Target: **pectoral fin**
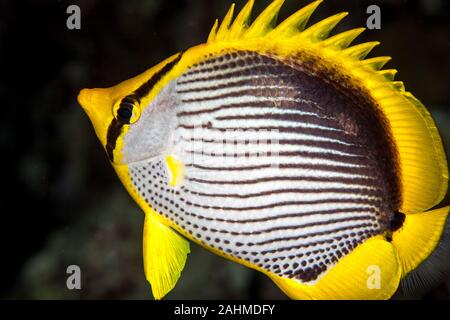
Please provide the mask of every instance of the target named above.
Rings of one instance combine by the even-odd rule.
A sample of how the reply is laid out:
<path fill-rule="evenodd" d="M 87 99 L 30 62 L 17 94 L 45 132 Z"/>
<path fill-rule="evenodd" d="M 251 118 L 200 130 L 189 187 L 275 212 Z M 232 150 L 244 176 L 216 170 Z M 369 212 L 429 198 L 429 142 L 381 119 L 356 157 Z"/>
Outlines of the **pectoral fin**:
<path fill-rule="evenodd" d="M 178 280 L 185 265 L 187 255 L 190 251 L 189 242 L 175 231 L 171 228 L 158 221 L 151 213 L 146 213 L 144 225 L 143 240 L 143 247 L 144 269 L 146 277 L 151 286 L 152 292 L 155 299 L 160 299 L 173 289 Z"/>
<path fill-rule="evenodd" d="M 184 165 L 182 161 L 181 161 L 173 155 L 165 156 L 167 168 L 170 176 L 170 186 L 173 187 L 180 185 L 182 183 L 184 176 Z"/>

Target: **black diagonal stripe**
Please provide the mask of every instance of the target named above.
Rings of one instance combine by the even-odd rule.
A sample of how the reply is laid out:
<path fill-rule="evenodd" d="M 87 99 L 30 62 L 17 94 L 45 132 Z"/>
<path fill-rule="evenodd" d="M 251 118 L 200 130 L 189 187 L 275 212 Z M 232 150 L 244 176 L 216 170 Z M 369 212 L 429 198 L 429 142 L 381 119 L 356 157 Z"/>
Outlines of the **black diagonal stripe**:
<path fill-rule="evenodd" d="M 248 107 L 253 108 L 258 108 L 269 109 L 275 111 L 282 110 L 282 111 L 286 110 L 297 111 L 310 112 L 312 113 L 317 112 L 318 108 L 313 102 L 307 101 L 303 99 L 301 101 L 297 101 L 294 99 L 301 99 L 295 97 L 291 99 L 286 98 L 286 99 L 277 98 L 278 107 L 274 107 L 273 102 L 266 101 L 262 100 L 258 101 L 247 101 L 236 103 L 231 103 L 211 108 L 200 109 L 193 111 L 183 111 L 176 114 L 180 117 L 196 116 L 202 114 L 214 113 L 215 112 L 227 109 Z M 263 97 L 254 97 L 257 98 L 265 98 Z"/>
<path fill-rule="evenodd" d="M 190 217 L 197 218 L 198 220 L 213 221 L 226 223 L 233 224 L 244 224 L 266 222 L 271 222 L 282 219 L 317 216 L 325 215 L 328 216 L 334 214 L 346 214 L 350 213 L 357 214 L 376 214 L 376 212 L 373 208 L 367 207 L 350 207 L 342 209 L 333 209 L 321 210 L 305 212 L 299 212 L 280 214 L 265 216 L 256 218 L 244 219 L 227 219 L 215 217 L 211 217 L 205 216 L 191 212 L 184 211 L 184 213 Z M 239 233 L 230 231 L 230 234 L 235 235 L 239 235 Z"/>
<path fill-rule="evenodd" d="M 228 79 L 235 77 L 246 76 L 254 76 L 255 74 L 255 67 L 259 67 L 256 64 L 255 66 L 243 68 L 236 71 L 232 68 L 233 71 L 212 75 L 205 72 L 205 76 L 196 78 L 194 79 L 180 79 L 178 82 L 179 85 L 185 85 L 200 82 L 219 80 Z M 264 65 L 259 65 L 262 66 Z"/>
<path fill-rule="evenodd" d="M 266 164 L 246 166 L 217 167 L 213 167 L 195 164 L 186 164 L 185 167 L 191 167 L 197 169 L 208 171 L 227 171 L 231 172 L 246 171 L 250 171 L 273 168 L 276 169 L 302 169 L 314 171 L 328 172 L 332 172 L 348 174 L 355 174 L 369 176 L 373 176 L 373 172 L 374 168 L 370 165 L 358 168 L 345 166 L 322 164 L 315 164 L 287 163 L 281 163 L 279 164 Z"/>
<path fill-rule="evenodd" d="M 366 188 L 361 187 L 357 188 L 327 188 L 319 189 L 297 188 L 293 188 L 279 189 L 264 191 L 256 193 L 241 194 L 233 193 L 210 193 L 200 192 L 193 190 L 183 188 L 184 191 L 197 196 L 208 197 L 229 198 L 233 198 L 244 199 L 256 197 L 267 196 L 274 194 L 294 193 L 303 194 L 335 193 L 345 194 L 349 194 L 354 195 L 355 193 L 361 195 L 370 196 L 374 197 L 379 195 L 379 188 L 374 188 L 374 190 Z"/>
<path fill-rule="evenodd" d="M 339 232 L 355 229 L 368 228 L 368 229 L 376 227 L 376 224 L 373 222 L 369 222 L 365 223 L 362 223 L 349 226 L 341 227 L 329 230 L 322 231 L 318 232 L 311 232 L 311 233 L 288 237 L 281 237 L 275 238 L 253 243 L 251 242 L 245 244 L 251 246 L 257 246 L 264 245 L 276 242 L 282 242 L 294 240 L 305 239 L 325 235 L 333 235 Z"/>
<path fill-rule="evenodd" d="M 288 181 L 286 182 L 303 181 L 322 182 L 326 182 L 355 183 L 359 183 L 357 184 L 372 186 L 372 184 L 368 181 L 372 181 L 376 178 L 372 177 L 361 178 L 353 177 L 355 178 L 339 177 L 328 177 L 306 176 L 294 176 L 290 177 L 282 176 L 265 177 L 261 178 L 245 180 L 210 180 L 202 179 L 186 176 L 186 179 L 189 181 L 207 184 L 218 185 L 233 185 L 252 184 L 256 184 L 265 182 Z"/>
<path fill-rule="evenodd" d="M 225 58 L 224 56 L 218 56 L 220 57 L 203 61 L 199 64 L 192 66 L 192 69 L 184 74 L 184 77 L 188 77 L 192 76 L 210 74 L 215 74 L 220 71 L 234 70 L 238 67 L 245 68 L 245 66 L 256 67 L 262 67 L 266 66 L 266 63 L 262 61 L 258 62 L 252 57 L 241 57 L 238 59 L 228 59 L 232 57 Z M 236 64 L 239 63 L 240 65 Z"/>
<path fill-rule="evenodd" d="M 216 233 L 226 234 L 230 234 L 234 236 L 241 235 L 239 236 L 246 235 L 244 236 L 253 235 L 260 235 L 266 233 L 270 233 L 275 231 L 288 230 L 296 230 L 305 229 L 318 226 L 325 226 L 334 225 L 345 222 L 361 221 L 376 223 L 378 218 L 366 214 L 361 216 L 356 216 L 331 219 L 320 221 L 310 222 L 294 225 L 285 225 L 274 227 L 262 229 L 258 229 L 250 231 L 233 231 L 222 229 L 218 229 L 210 228 L 205 226 L 203 231 L 210 231 Z M 237 246 L 242 246 L 244 243 L 236 242 Z"/>
<path fill-rule="evenodd" d="M 198 169 L 210 171 L 240 171 L 253 170 L 257 170 L 269 168 L 274 167 L 270 164 L 256 165 L 252 166 L 232 167 L 211 167 L 195 164 L 186 164 L 185 167 L 192 167 Z"/>
<path fill-rule="evenodd" d="M 162 78 L 166 74 L 179 62 L 182 57 L 183 53 L 182 51 L 174 60 L 168 63 L 151 77 L 149 80 L 144 83 L 136 90 L 122 99 L 121 104 L 130 101 L 130 100 L 140 102 L 141 99 L 147 95 L 150 91 Z M 108 128 L 107 135 L 107 142 L 105 146 L 106 151 L 111 163 L 114 159 L 114 150 L 116 146 L 117 139 L 121 133 L 123 126 L 127 124 L 119 120 L 114 117 L 111 123 Z"/>
<path fill-rule="evenodd" d="M 270 89 L 277 90 L 277 89 L 269 85 L 252 88 L 248 88 L 241 90 L 237 91 L 233 91 L 229 93 L 220 94 L 204 96 L 204 97 L 182 99 L 182 103 L 196 103 L 212 101 L 216 100 L 220 100 L 228 98 L 235 98 L 244 96 L 248 96 L 261 97 L 261 91 Z M 293 94 L 290 95 L 297 95 L 300 88 L 292 87 L 287 87 L 282 90 L 287 90 Z"/>
<path fill-rule="evenodd" d="M 107 141 L 106 146 L 105 146 L 108 157 L 112 163 L 114 157 L 113 152 L 115 148 L 117 139 L 119 136 L 121 132 L 122 128 L 124 124 L 120 121 L 115 118 L 114 117 L 111 123 L 108 128 L 107 135 Z"/>
<path fill-rule="evenodd" d="M 353 156 L 338 155 L 338 154 L 320 152 L 300 151 L 281 151 L 277 153 L 269 151 L 265 153 L 269 157 L 273 156 L 290 158 L 288 157 L 299 157 L 311 159 L 327 160 L 331 160 L 336 162 L 340 162 L 346 164 L 365 165 L 370 160 L 366 157 L 357 155 Z M 221 152 L 213 153 L 215 152 L 196 151 L 186 150 L 186 154 L 189 154 L 193 156 L 208 157 L 214 158 L 222 156 L 228 159 L 257 157 L 264 152 L 257 152 L 253 151 L 238 153 L 225 153 Z"/>
<path fill-rule="evenodd" d="M 330 219 L 322 221 L 318 221 L 306 223 L 295 225 L 281 226 L 263 229 L 245 232 L 244 231 L 238 232 L 240 236 L 241 235 L 258 235 L 266 233 L 270 233 L 275 231 L 288 230 L 295 230 L 309 228 L 319 226 L 323 226 L 341 223 L 343 222 L 364 221 L 369 222 L 367 221 L 376 222 L 377 220 L 375 217 L 367 215 L 364 216 L 358 216 Z"/>
<path fill-rule="evenodd" d="M 236 123 L 235 120 L 246 120 L 250 123 L 258 123 L 255 121 L 253 122 L 252 120 L 273 120 L 277 122 L 283 123 L 283 122 L 296 124 L 302 124 L 315 125 L 329 128 L 336 132 L 342 131 L 337 125 L 330 121 L 327 121 L 324 117 L 320 117 L 317 115 L 308 114 L 288 113 L 267 113 L 265 114 L 244 115 L 224 116 L 219 116 L 215 117 L 218 125 L 230 123 Z"/>
<path fill-rule="evenodd" d="M 282 139 L 267 137 L 263 137 L 255 139 L 247 139 L 244 137 L 240 137 L 236 135 L 235 139 L 231 138 L 225 139 L 205 139 L 187 138 L 181 137 L 181 140 L 192 144 L 193 143 L 218 144 L 223 146 L 228 145 L 228 146 L 235 145 L 239 146 L 242 145 L 252 145 L 256 146 L 261 145 L 270 145 L 274 144 L 281 145 L 293 145 L 315 147 L 337 151 L 357 155 L 365 154 L 367 146 L 352 144 L 345 144 L 336 140 L 320 140 L 300 139 L 296 138 L 290 139 Z"/>
<path fill-rule="evenodd" d="M 182 57 L 184 52 L 180 52 L 175 59 L 168 63 L 156 73 L 146 82 L 140 86 L 137 90 L 134 91 L 134 94 L 140 99 L 146 96 L 150 91 L 162 78 L 165 75 L 170 71 L 171 71 L 176 64 L 180 61 Z"/>
<path fill-rule="evenodd" d="M 294 249 L 300 249 L 314 247 L 319 246 L 317 245 L 329 244 L 333 243 L 337 237 L 332 237 L 330 238 L 311 242 L 307 242 L 296 245 L 280 247 L 275 249 L 262 250 L 259 254 L 264 255 L 272 253 L 277 253 L 285 251 L 290 251 Z M 365 238 L 369 238 L 372 235 L 377 234 L 376 230 L 368 229 L 366 230 L 365 230 L 363 235 L 361 235 L 361 238 L 359 242 L 362 242 Z"/>
<path fill-rule="evenodd" d="M 315 124 L 311 121 L 321 119 L 322 121 L 318 121 L 318 124 L 322 124 L 324 126 L 329 123 L 322 120 L 326 117 L 313 114 L 287 113 L 281 113 L 269 112 L 271 113 L 256 114 L 238 115 L 218 116 L 214 119 L 221 121 L 246 120 L 273 120 L 290 121 L 295 122 L 302 123 Z M 339 130 L 339 128 L 335 127 L 329 127 L 334 129 Z"/>
<path fill-rule="evenodd" d="M 194 203 L 190 201 L 185 201 L 186 205 L 198 208 L 207 209 L 219 210 L 224 211 L 241 211 L 260 210 L 277 208 L 287 206 L 301 206 L 305 205 L 326 204 L 375 204 L 380 201 L 374 199 L 354 198 L 326 198 L 328 199 L 323 199 L 303 201 L 290 201 L 276 202 L 264 205 L 241 207 L 214 206 L 210 205 L 205 205 Z"/>
<path fill-rule="evenodd" d="M 216 85 L 212 86 L 207 86 L 194 88 L 177 90 L 177 93 L 182 94 L 205 92 L 215 90 L 235 88 L 247 85 L 257 86 L 259 84 L 255 84 L 254 81 L 257 80 L 261 81 L 263 84 L 263 79 L 267 82 L 270 78 L 274 81 L 281 82 L 284 77 L 288 79 L 293 75 L 287 74 L 276 74 L 278 75 L 272 74 L 274 75 L 262 75 L 258 77 L 253 77 L 248 79 L 238 80 L 232 80 L 226 83 Z M 294 87 L 284 86 L 283 89 L 295 89 Z"/>
<path fill-rule="evenodd" d="M 299 133 L 313 135 L 320 137 L 331 139 L 339 140 L 339 139 L 343 133 L 339 131 L 320 128 L 299 126 L 298 125 L 286 126 L 275 125 L 271 126 L 237 127 L 226 127 L 220 128 L 214 127 L 210 124 L 194 125 L 182 124 L 178 124 L 177 129 L 180 128 L 190 130 L 206 129 L 217 132 L 227 132 L 229 133 L 233 131 L 238 132 L 242 131 L 244 132 L 249 130 L 270 131 L 282 133 Z"/>

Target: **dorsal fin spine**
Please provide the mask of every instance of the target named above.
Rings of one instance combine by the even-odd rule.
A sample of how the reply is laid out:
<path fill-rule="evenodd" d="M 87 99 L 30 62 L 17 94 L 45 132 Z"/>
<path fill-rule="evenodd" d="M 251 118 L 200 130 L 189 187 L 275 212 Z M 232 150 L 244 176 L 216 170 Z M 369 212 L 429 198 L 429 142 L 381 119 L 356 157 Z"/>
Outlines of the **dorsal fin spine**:
<path fill-rule="evenodd" d="M 325 39 L 333 29 L 344 17 L 348 15 L 347 11 L 337 14 L 327 18 L 315 24 L 299 34 L 302 39 L 307 38 L 313 42 L 316 42 Z"/>
<path fill-rule="evenodd" d="M 354 40 L 354 39 L 364 31 L 365 31 L 365 28 L 356 28 L 338 34 L 327 39 L 323 41 L 323 45 L 330 48 L 337 49 L 344 49 L 348 47 Z"/>
<path fill-rule="evenodd" d="M 216 38 L 217 33 L 218 29 L 219 23 L 218 19 L 216 19 L 214 24 L 212 28 L 208 37 L 207 43 L 209 43 L 213 42 Z"/>
<path fill-rule="evenodd" d="M 323 48 L 332 56 L 341 56 L 343 63 L 349 63 L 355 68 L 355 73 L 359 73 L 358 68 L 373 70 L 396 91 L 404 92 L 403 82 L 393 82 L 396 70 L 380 71 L 391 58 L 382 56 L 368 59 L 366 57 L 379 42 L 373 41 L 360 44 L 349 47 L 356 37 L 363 32 L 366 28 L 357 28 L 346 31 L 327 38 L 332 29 L 349 13 L 345 12 L 336 14 L 320 21 L 306 29 L 304 29 L 311 15 L 323 0 L 317 0 L 300 9 L 275 27 L 276 21 L 279 11 L 285 0 L 275 0 L 250 24 L 250 18 L 255 0 L 248 0 L 233 22 L 233 17 L 235 6 L 233 2 L 221 24 L 216 20 L 208 39 L 208 43 L 231 42 L 244 42 L 248 40 L 258 39 L 269 42 L 273 41 L 295 43 L 303 43 L 307 47 L 311 45 L 319 49 Z"/>
<path fill-rule="evenodd" d="M 235 38 L 239 38 L 248 28 L 250 24 L 251 15 L 254 4 L 254 0 L 249 0 L 242 10 L 240 12 L 238 15 L 230 28 L 229 36 L 231 39 Z"/>
<path fill-rule="evenodd" d="M 393 81 L 395 78 L 396 73 L 397 75 L 397 70 L 395 69 L 387 69 L 385 70 L 380 70 L 379 73 L 380 74 L 385 77 L 385 79 L 389 81 Z"/>
<path fill-rule="evenodd" d="M 381 57 L 376 57 L 364 60 L 360 62 L 361 64 L 369 67 L 373 69 L 374 70 L 378 71 L 388 62 L 392 59 L 391 57 L 387 56 L 379 56 Z"/>
<path fill-rule="evenodd" d="M 279 11 L 285 0 L 274 0 L 256 19 L 251 25 L 248 29 L 244 35 L 244 38 L 255 38 L 263 36 L 270 32 L 275 26 Z"/>
<path fill-rule="evenodd" d="M 398 91 L 405 92 L 405 87 L 403 82 L 401 81 L 393 81 L 392 84 Z"/>
<path fill-rule="evenodd" d="M 235 5 L 234 2 L 230 7 L 230 8 L 220 26 L 217 32 L 215 39 L 216 41 L 221 40 L 226 40 L 227 35 L 229 34 L 229 30 L 233 17 Z"/>
<path fill-rule="evenodd" d="M 392 58 L 384 56 L 365 59 L 368 54 L 380 43 L 376 41 L 363 43 L 348 47 L 366 28 L 357 28 L 342 32 L 331 37 L 327 38 L 329 34 L 334 28 L 348 13 L 344 12 L 336 14 L 320 21 L 306 29 L 304 29 L 311 15 L 323 0 L 316 0 L 307 5 L 276 26 L 275 25 L 278 14 L 285 0 L 275 0 L 250 24 L 250 19 L 255 0 L 248 0 L 233 22 L 233 17 L 235 6 L 233 2 L 221 24 L 216 20 L 208 38 L 208 43 L 231 42 L 237 42 L 255 39 L 271 42 L 271 41 L 299 43 L 304 43 L 306 47 L 312 45 L 318 49 L 323 48 L 333 56 L 341 56 L 343 63 L 354 63 L 355 72 L 359 73 L 358 68 L 373 70 L 396 91 L 405 92 L 403 82 L 393 82 L 397 70 L 380 70 Z"/>
<path fill-rule="evenodd" d="M 221 24 L 216 20 L 208 38 L 208 43 L 231 41 L 235 42 L 261 38 L 262 41 L 281 41 L 296 42 L 314 45 L 319 49 L 324 47 L 332 55 L 346 57 L 347 63 L 355 60 L 355 68 L 371 69 L 387 81 L 396 91 L 405 92 L 403 82 L 393 82 L 396 70 L 381 71 L 382 67 L 392 58 L 384 56 L 366 59 L 366 57 L 379 42 L 373 41 L 360 44 L 349 47 L 356 37 L 363 32 L 366 28 L 355 28 L 327 38 L 332 29 L 349 13 L 345 12 L 336 14 L 320 21 L 306 29 L 304 29 L 311 15 L 323 0 L 316 0 L 293 14 L 277 26 L 275 24 L 279 11 L 285 0 L 274 0 L 250 25 L 250 19 L 255 0 L 249 0 L 233 21 L 233 17 L 235 6 L 233 2 Z"/>
<path fill-rule="evenodd" d="M 304 30 L 309 19 L 316 9 L 324 0 L 317 0 L 299 10 L 293 14 L 281 23 L 271 32 L 269 36 L 275 38 L 288 38 Z"/>
<path fill-rule="evenodd" d="M 352 58 L 356 60 L 362 60 L 371 52 L 374 47 L 380 44 L 380 43 L 376 41 L 371 41 L 373 42 L 368 42 L 356 45 L 343 50 L 343 53 Z"/>

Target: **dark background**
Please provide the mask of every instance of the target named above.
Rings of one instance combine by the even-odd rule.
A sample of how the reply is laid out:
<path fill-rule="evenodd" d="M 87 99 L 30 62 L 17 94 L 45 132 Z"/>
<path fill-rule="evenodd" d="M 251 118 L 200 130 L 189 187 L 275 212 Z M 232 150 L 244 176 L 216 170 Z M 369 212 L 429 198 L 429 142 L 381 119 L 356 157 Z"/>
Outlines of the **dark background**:
<path fill-rule="evenodd" d="M 224 0 L 44 1 L 1 1 L 0 5 L 0 136 L 2 184 L 0 207 L 0 298 L 57 299 L 146 299 L 151 297 L 150 289 L 145 279 L 142 265 L 141 244 L 143 215 L 122 187 L 96 138 L 88 119 L 75 100 L 80 88 L 110 86 L 138 74 L 174 53 L 205 41 L 215 18 L 224 16 L 231 1 Z M 391 55 L 394 59 L 386 66 L 399 69 L 398 78 L 430 109 L 442 134 L 446 148 L 450 151 L 450 15 L 449 0 L 410 0 L 358 1 L 326 0 L 312 17 L 311 23 L 342 10 L 351 12 L 334 32 L 365 25 L 367 5 L 376 4 L 382 8 L 382 29 L 365 32 L 357 41 L 379 40 L 383 43 L 371 55 Z M 213 299 L 218 298 L 286 298 L 270 280 L 256 272 L 218 257 L 193 244 L 192 251 L 179 283 L 167 298 Z M 66 267 L 73 264 L 80 265 L 82 272 L 82 290 L 69 291 L 66 287 Z M 81 7 L 81 30 L 67 30 L 66 25 L 66 9 L 72 3 Z M 450 279 L 444 279 L 439 287 L 428 292 L 424 298 L 449 298 Z M 284 18 L 311 1 L 287 0 L 279 19 Z M 255 11 L 260 11 L 271 0 L 259 0 Z M 242 8 L 244 1 L 236 0 L 237 8 Z"/>

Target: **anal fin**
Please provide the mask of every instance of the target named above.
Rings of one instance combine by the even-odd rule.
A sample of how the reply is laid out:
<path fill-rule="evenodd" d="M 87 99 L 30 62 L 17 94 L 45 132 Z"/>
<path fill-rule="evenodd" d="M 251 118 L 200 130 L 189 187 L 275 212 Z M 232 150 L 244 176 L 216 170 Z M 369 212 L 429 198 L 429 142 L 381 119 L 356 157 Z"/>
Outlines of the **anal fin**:
<path fill-rule="evenodd" d="M 190 251 L 189 242 L 170 227 L 163 224 L 154 217 L 152 212 L 147 212 L 145 218 L 143 236 L 143 247 L 144 269 L 146 277 L 151 286 L 152 292 L 155 299 L 160 299 L 173 289 L 178 280 L 185 265 L 187 255 Z"/>
<path fill-rule="evenodd" d="M 392 244 L 387 241 L 381 236 L 377 236 L 369 239 L 354 249 L 355 250 L 343 258 L 314 284 L 303 284 L 296 280 L 275 276 L 271 276 L 272 280 L 291 298 L 296 299 L 338 300 L 359 299 L 373 300 L 376 299 L 389 299 L 395 292 L 400 281 L 401 271 L 396 250 Z"/>

